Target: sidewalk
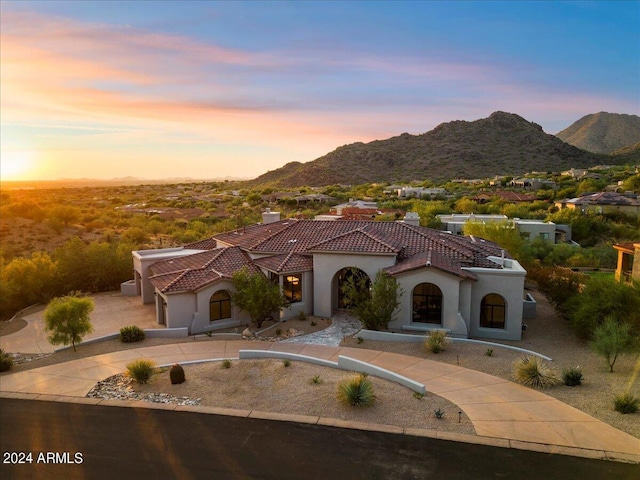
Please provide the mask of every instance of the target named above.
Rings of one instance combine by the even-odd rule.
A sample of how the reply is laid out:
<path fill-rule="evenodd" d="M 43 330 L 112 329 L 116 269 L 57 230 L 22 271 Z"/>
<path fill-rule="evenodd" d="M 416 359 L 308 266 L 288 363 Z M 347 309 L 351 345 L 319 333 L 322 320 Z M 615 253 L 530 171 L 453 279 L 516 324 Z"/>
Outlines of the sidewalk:
<path fill-rule="evenodd" d="M 365 361 L 425 384 L 428 391 L 445 398 L 458 405 L 472 421 L 478 436 L 520 442 L 591 450 L 602 453 L 604 458 L 622 454 L 640 462 L 640 440 L 538 391 L 490 375 L 456 366 L 399 354 L 370 350 L 303 344 L 244 341 L 233 341 L 209 341 L 164 345 L 110 353 L 7 375 L 0 377 L 0 391 L 5 396 L 11 396 L 10 392 L 78 397 L 84 397 L 97 381 L 122 372 L 131 360 L 144 357 L 161 364 L 168 364 L 207 359 L 237 358 L 239 349 L 254 349 L 282 351 L 336 361 L 339 354 Z M 605 456 L 604 452 L 614 453 Z"/>
<path fill-rule="evenodd" d="M 109 292 L 91 295 L 96 306 L 91 314 L 92 332 L 83 337 L 84 341 L 110 334 L 119 332 L 122 327 L 130 325 L 136 325 L 143 329 L 165 328 L 164 324 L 159 326 L 155 319 L 155 305 L 142 305 L 139 297 L 127 297 L 115 292 Z M 47 339 L 48 335 L 44 328 L 44 305 L 41 310 L 22 316 L 22 318 L 28 322 L 27 326 L 12 334 L 0 337 L 0 347 L 5 352 L 36 354 L 53 353 L 55 348 L 63 347 L 62 345 L 54 346 Z"/>

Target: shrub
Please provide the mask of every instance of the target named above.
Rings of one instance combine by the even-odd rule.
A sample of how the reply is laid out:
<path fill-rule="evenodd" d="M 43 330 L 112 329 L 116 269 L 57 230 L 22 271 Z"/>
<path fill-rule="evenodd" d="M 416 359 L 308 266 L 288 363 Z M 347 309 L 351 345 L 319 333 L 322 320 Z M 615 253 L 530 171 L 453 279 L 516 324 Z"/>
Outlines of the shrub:
<path fill-rule="evenodd" d="M 581 385 L 581 383 L 583 376 L 578 366 L 574 367 L 570 367 L 569 369 L 563 371 L 563 380 L 565 385 L 570 386 L 574 386 Z"/>
<path fill-rule="evenodd" d="M 282 330 L 279 328 L 275 330 L 275 332 L 276 336 L 280 336 L 282 334 Z"/>
<path fill-rule="evenodd" d="M 291 365 L 291 361 L 288 359 L 283 359 L 283 363 L 282 361 L 284 367 L 289 367 Z"/>
<path fill-rule="evenodd" d="M 13 359 L 11 355 L 1 349 L 0 350 L 0 372 L 3 372 L 8 371 L 12 368 L 13 364 Z"/>
<path fill-rule="evenodd" d="M 320 375 L 316 375 L 311 379 L 311 383 L 315 384 L 319 384 L 322 383 L 322 379 L 321 379 Z"/>
<path fill-rule="evenodd" d="M 179 384 L 184 383 L 186 379 L 184 370 L 182 366 L 178 364 L 174 364 L 171 368 L 169 373 L 171 384 L 176 385 L 174 384 Z"/>
<path fill-rule="evenodd" d="M 493 354 L 493 349 L 491 348 L 487 348 L 486 353 L 485 351 L 485 355 L 491 357 Z"/>
<path fill-rule="evenodd" d="M 514 371 L 514 378 L 520 383 L 529 386 L 540 388 L 548 388 L 558 384 L 559 380 L 555 371 L 552 366 L 545 362 L 540 358 L 536 356 L 524 356 L 515 362 Z"/>
<path fill-rule="evenodd" d="M 433 353 L 438 353 L 445 350 L 450 340 L 446 336 L 446 332 L 443 330 L 432 330 L 429 334 L 425 339 L 425 347 Z"/>
<path fill-rule="evenodd" d="M 444 411 L 443 411 L 440 409 L 434 411 L 434 414 L 437 419 L 443 419 L 444 417 Z"/>
<path fill-rule="evenodd" d="M 357 338 L 357 343 L 359 344 L 363 343 L 364 340 L 363 337 L 359 336 Z"/>
<path fill-rule="evenodd" d="M 222 362 L 221 367 L 225 369 L 231 368 L 232 363 L 231 360 L 227 359 L 224 359 Z"/>
<path fill-rule="evenodd" d="M 633 334 L 629 323 L 620 323 L 610 316 L 606 318 L 604 322 L 595 329 L 591 346 L 596 353 L 605 358 L 611 372 L 613 372 L 613 367 L 619 355 L 628 353 L 630 354 L 638 351 L 640 347 L 640 343 L 637 337 Z"/>
<path fill-rule="evenodd" d="M 147 359 L 139 359 L 126 364 L 127 372 L 128 376 L 132 377 L 137 383 L 142 384 L 147 383 L 147 382 L 153 374 L 156 366 L 155 362 Z"/>
<path fill-rule="evenodd" d="M 145 333 L 142 329 L 135 325 L 130 325 L 132 326 L 127 326 L 120 329 L 120 338 L 121 342 L 126 343 L 133 343 L 142 341 L 145 337 Z"/>
<path fill-rule="evenodd" d="M 375 400 L 375 396 L 372 382 L 365 375 L 358 375 L 354 377 L 345 379 L 337 384 L 337 397 L 340 403 L 347 406 L 370 406 Z"/>
<path fill-rule="evenodd" d="M 423 399 L 425 395 L 424 394 L 420 392 L 414 391 L 413 393 L 413 397 L 419 400 Z"/>
<path fill-rule="evenodd" d="M 298 315 L 298 319 L 301 321 L 305 321 L 307 320 L 307 316 L 305 312 L 304 311 L 300 311 Z"/>
<path fill-rule="evenodd" d="M 619 412 L 623 414 L 632 413 L 636 413 L 640 407 L 640 398 L 635 397 L 631 393 L 627 391 L 617 395 L 614 399 L 614 409 Z"/>
<path fill-rule="evenodd" d="M 310 325 L 312 326 L 312 327 L 317 325 L 317 322 L 313 321 L 312 320 Z"/>

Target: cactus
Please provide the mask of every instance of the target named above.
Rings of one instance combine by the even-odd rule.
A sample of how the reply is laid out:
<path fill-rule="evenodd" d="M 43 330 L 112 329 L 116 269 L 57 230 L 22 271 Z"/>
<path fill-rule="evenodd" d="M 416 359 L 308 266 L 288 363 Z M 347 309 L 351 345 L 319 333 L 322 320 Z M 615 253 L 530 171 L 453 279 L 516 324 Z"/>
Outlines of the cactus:
<path fill-rule="evenodd" d="M 182 366 L 178 364 L 174 364 L 170 370 L 170 376 L 171 384 L 182 384 L 185 380 L 185 374 L 184 370 Z"/>

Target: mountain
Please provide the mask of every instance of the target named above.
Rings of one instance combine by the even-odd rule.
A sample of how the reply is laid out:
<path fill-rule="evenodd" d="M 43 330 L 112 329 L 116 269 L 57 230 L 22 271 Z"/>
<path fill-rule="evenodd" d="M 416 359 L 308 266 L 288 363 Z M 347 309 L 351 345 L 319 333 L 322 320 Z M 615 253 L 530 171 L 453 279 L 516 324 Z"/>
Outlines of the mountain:
<path fill-rule="evenodd" d="M 321 186 L 339 183 L 350 184 L 381 182 L 398 182 L 429 179 L 440 181 L 458 178 L 485 178 L 497 175 L 517 175 L 532 171 L 560 171 L 575 167 L 583 168 L 600 164 L 618 163 L 614 157 L 587 152 L 565 143 L 554 135 L 546 134 L 540 126 L 514 114 L 496 111 L 487 118 L 474 121 L 455 121 L 441 124 L 429 132 L 419 135 L 411 135 L 407 133 L 384 140 L 377 140 L 366 144 L 360 142 L 343 146 L 309 163 L 293 162 L 263 175 L 247 183 L 252 186 L 268 184 L 281 187 L 294 187 L 304 185 Z"/>
<path fill-rule="evenodd" d="M 626 147 L 632 146 L 640 141 L 640 117 L 635 115 L 600 112 L 595 114 L 586 115 L 556 135 L 560 139 L 574 146 L 591 152 L 609 154 Z"/>

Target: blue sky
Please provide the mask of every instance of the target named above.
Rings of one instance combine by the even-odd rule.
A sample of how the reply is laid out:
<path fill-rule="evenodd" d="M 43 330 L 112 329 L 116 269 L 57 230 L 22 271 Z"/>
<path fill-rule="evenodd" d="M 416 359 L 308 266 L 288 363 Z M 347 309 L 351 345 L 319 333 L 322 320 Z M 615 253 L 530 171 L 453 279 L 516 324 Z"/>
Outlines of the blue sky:
<path fill-rule="evenodd" d="M 421 134 L 443 122 L 484 118 L 498 109 L 518 114 L 554 134 L 586 114 L 602 111 L 640 115 L 640 2 L 520 1 L 388 2 L 169 2 L 137 1 L 1 2 L 2 68 L 2 178 L 109 178 L 129 175 L 150 178 L 185 176 L 196 178 L 227 176 L 253 177 L 293 161 L 310 161 L 346 143 L 386 138 L 405 132 Z"/>

